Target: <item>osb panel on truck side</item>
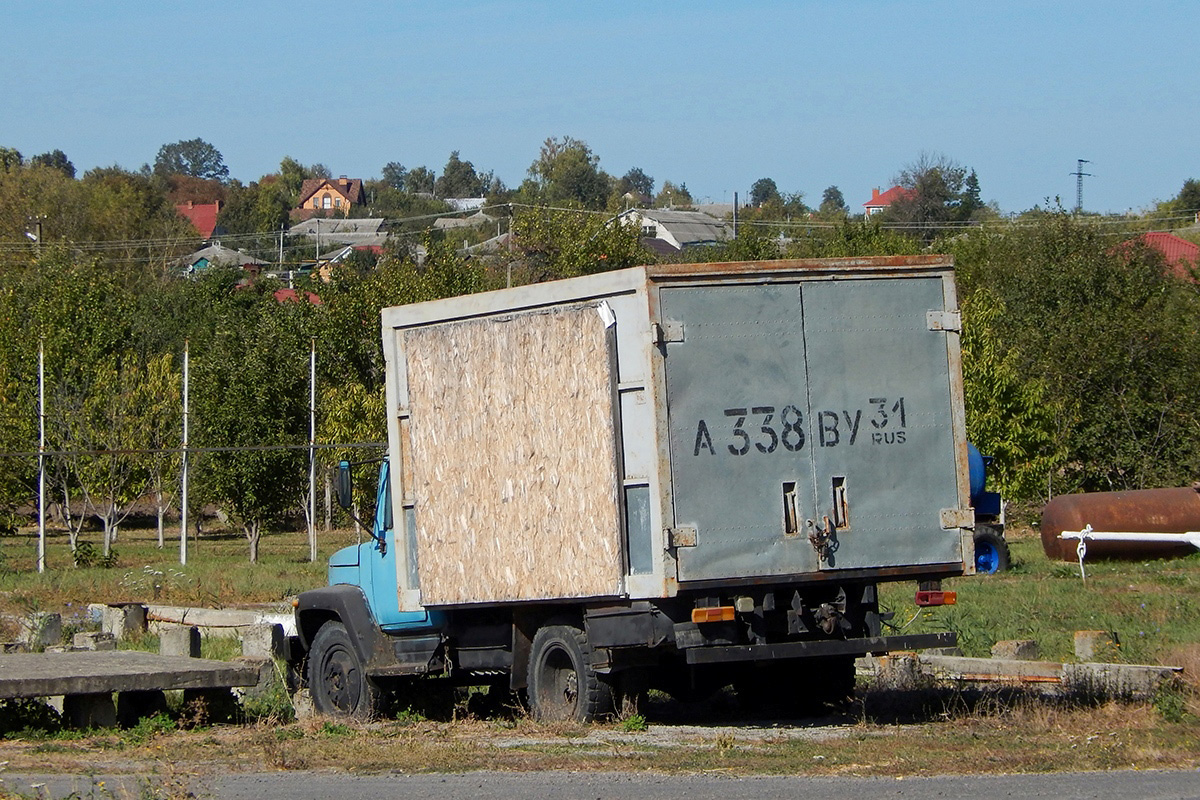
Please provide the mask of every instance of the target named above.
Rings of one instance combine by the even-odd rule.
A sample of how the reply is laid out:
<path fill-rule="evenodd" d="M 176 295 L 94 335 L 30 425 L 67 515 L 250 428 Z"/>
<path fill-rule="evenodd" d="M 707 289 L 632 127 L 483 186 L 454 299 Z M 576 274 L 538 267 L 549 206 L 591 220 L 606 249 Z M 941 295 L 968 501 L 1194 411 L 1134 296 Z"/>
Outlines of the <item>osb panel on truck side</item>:
<path fill-rule="evenodd" d="M 434 605 L 616 595 L 621 589 L 622 568 L 614 412 L 613 343 L 606 322 L 595 305 L 464 321 L 408 330 L 404 335 L 409 393 L 413 480 L 416 505 L 416 539 L 423 605 Z"/>

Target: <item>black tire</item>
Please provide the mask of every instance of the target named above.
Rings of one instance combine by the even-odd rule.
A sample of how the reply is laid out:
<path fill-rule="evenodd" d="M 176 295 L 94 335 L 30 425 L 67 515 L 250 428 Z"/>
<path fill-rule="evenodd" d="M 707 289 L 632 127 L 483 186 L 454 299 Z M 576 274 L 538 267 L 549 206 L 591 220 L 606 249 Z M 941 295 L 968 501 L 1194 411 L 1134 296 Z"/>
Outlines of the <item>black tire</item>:
<path fill-rule="evenodd" d="M 367 676 L 346 629 L 341 622 L 333 621 L 324 624 L 314 638 L 308 661 L 308 676 L 310 693 L 315 709 L 320 713 L 335 717 L 364 721 L 376 716 L 381 707 L 382 693 L 376 683 Z"/>
<path fill-rule="evenodd" d="M 1010 566 L 1010 554 L 1008 544 L 1001 532 L 991 526 L 984 525 L 976 528 L 974 535 L 974 553 L 976 573 L 990 574 L 1007 570 Z"/>
<path fill-rule="evenodd" d="M 584 631 L 569 625 L 550 625 L 539 630 L 532 641 L 528 673 L 528 700 L 533 717 L 541 722 L 558 721 L 591 722 L 614 712 L 614 693 L 611 685 L 602 679 L 594 670 L 591 661 L 592 653 Z"/>

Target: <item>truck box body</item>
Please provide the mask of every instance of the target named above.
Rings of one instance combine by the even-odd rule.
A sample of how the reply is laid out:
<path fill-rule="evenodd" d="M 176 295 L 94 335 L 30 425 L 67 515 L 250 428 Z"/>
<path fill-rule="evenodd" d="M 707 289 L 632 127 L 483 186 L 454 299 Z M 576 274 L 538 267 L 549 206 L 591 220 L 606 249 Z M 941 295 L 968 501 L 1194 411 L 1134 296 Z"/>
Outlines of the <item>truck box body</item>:
<path fill-rule="evenodd" d="M 621 602 L 670 598 L 692 589 L 719 593 L 739 586 L 944 578 L 972 570 L 969 490 L 953 262 L 942 256 L 650 266 L 383 310 L 392 493 L 404 511 L 395 515 L 398 608 L 402 611 L 548 601 Z"/>

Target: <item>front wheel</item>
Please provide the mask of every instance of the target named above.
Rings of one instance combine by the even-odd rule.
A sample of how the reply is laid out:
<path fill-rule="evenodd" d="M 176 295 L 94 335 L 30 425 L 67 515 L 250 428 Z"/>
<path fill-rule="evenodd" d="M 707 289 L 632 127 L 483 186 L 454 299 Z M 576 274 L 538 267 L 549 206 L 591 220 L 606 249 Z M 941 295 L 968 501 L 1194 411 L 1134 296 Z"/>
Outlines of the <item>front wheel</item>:
<path fill-rule="evenodd" d="M 345 627 L 341 622 L 331 621 L 322 626 L 313 641 L 312 649 L 308 659 L 309 687 L 315 709 L 320 713 L 332 716 L 366 721 L 376 715 L 380 709 L 381 693 L 378 686 L 365 672 Z"/>
<path fill-rule="evenodd" d="M 533 716 L 539 721 L 569 721 L 588 723 L 613 712 L 614 695 L 610 684 L 601 679 L 591 664 L 591 650 L 584 631 L 569 625 L 552 625 L 539 630 L 532 641 L 528 674 L 528 699 Z"/>
<path fill-rule="evenodd" d="M 1008 545 L 1001 532 L 990 526 L 979 526 L 974 533 L 974 547 L 976 572 L 990 574 L 1006 570 L 1010 567 L 1010 555 Z"/>

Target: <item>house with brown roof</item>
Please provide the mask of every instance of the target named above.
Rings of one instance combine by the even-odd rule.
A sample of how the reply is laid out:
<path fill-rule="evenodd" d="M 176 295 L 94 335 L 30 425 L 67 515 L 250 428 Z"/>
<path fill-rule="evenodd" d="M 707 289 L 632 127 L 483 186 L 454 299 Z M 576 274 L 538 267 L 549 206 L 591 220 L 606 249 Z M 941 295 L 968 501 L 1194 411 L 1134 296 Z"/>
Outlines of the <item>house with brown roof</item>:
<path fill-rule="evenodd" d="M 868 218 L 887 209 L 890 205 L 899 200 L 913 195 L 913 191 L 899 186 L 895 186 L 882 193 L 879 188 L 872 188 L 872 199 L 863 204 L 864 214 Z"/>
<path fill-rule="evenodd" d="M 318 213 L 348 215 L 353 206 L 365 205 L 365 193 L 362 179 L 349 179 L 342 175 L 338 179 L 327 178 L 306 179 L 302 184 L 298 206 L 292 213 L 293 218 L 306 219 Z"/>

